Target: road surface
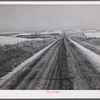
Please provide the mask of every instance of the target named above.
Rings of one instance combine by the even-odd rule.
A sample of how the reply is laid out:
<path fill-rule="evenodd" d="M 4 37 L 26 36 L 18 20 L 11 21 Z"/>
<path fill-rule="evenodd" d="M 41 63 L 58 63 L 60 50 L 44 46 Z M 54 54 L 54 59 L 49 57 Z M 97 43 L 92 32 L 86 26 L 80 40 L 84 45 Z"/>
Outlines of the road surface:
<path fill-rule="evenodd" d="M 95 66 L 91 63 L 79 49 L 79 48 L 74 45 L 70 40 L 65 37 L 64 37 L 60 39 L 41 56 L 40 56 L 38 60 L 35 61 L 35 63 L 31 63 L 27 68 L 23 69 L 4 83 L 5 84 L 0 85 L 0 89 L 3 90 L 3 89 L 8 90 L 8 89 L 21 90 L 96 90 L 100 89 L 100 72 L 96 70 Z"/>

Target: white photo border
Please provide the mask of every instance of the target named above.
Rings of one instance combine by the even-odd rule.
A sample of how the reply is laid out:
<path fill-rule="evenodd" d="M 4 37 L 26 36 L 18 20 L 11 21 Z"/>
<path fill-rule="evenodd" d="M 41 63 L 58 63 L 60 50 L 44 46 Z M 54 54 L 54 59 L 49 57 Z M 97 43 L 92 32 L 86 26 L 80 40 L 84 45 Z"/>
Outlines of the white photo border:
<path fill-rule="evenodd" d="M 40 99 L 44 98 L 47 99 L 45 98 L 49 99 L 53 98 L 55 99 L 60 98 L 67 99 L 71 98 L 70 99 L 80 98 L 78 99 L 83 98 L 81 99 L 86 98 L 90 99 L 100 98 L 100 90 L 59 90 L 59 93 L 52 93 L 56 91 L 57 90 L 51 90 L 49 91 L 50 93 L 47 92 L 47 90 L 0 90 L 0 99 Z M 81 5 L 100 5 L 100 1 L 0 1 L 0 5 L 78 5 L 76 6 Z"/>

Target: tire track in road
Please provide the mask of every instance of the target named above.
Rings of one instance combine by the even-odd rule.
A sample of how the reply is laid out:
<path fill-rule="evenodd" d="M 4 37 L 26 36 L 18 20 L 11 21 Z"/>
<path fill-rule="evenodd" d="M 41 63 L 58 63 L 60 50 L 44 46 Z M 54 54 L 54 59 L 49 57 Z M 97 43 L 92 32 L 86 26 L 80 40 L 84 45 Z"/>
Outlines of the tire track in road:
<path fill-rule="evenodd" d="M 68 65 L 66 53 L 66 50 L 64 42 L 64 38 L 63 38 L 60 45 L 58 56 L 57 62 L 55 63 L 57 63 L 55 67 L 54 73 L 53 73 L 49 84 L 48 89 L 52 89 L 65 90 L 72 90 L 73 88 L 73 84 L 71 80 L 71 78 L 68 74 L 69 70 Z"/>
<path fill-rule="evenodd" d="M 38 78 L 36 75 L 35 81 L 34 79 L 32 82 L 34 85 L 29 86 L 31 87 L 28 87 L 28 89 L 43 89 L 41 90 L 46 89 L 50 89 L 50 90 L 54 89 L 52 90 L 56 89 L 65 90 L 69 89 L 73 89 L 73 84 L 71 80 L 71 78 L 68 74 L 69 70 L 68 71 L 68 66 L 67 62 L 68 63 L 67 61 L 66 50 L 64 42 L 64 38 L 62 38 L 62 39 L 58 47 L 59 47 L 57 50 L 56 54 L 55 52 L 54 55 L 53 54 L 52 58 L 48 64 L 47 66 L 48 66 L 45 70 L 43 69 L 42 68 L 41 75 L 40 74 Z M 34 82 L 34 81 L 37 83 L 35 85 Z"/>

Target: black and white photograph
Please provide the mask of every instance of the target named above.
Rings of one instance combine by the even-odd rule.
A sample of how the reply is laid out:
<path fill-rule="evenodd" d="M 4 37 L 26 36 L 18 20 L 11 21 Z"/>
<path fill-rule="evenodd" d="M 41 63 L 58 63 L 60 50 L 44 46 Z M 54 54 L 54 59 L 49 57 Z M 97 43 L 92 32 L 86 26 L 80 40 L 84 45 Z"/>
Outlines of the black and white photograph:
<path fill-rule="evenodd" d="M 26 4 L 26 5 L 22 4 L 18 5 L 14 4 L 5 5 L 7 4 L 0 4 L 0 90 L 96 90 L 100 90 L 100 4 L 97 5 L 93 4 L 84 5 L 86 4 L 76 5 L 66 5 L 68 4 L 63 5 L 59 5 L 53 4 L 49 5 L 41 5 L 37 4 L 37 5 L 32 4 L 30 5 Z M 53 91 L 58 92 L 60 91 Z M 51 91 L 46 91 L 49 92 Z"/>

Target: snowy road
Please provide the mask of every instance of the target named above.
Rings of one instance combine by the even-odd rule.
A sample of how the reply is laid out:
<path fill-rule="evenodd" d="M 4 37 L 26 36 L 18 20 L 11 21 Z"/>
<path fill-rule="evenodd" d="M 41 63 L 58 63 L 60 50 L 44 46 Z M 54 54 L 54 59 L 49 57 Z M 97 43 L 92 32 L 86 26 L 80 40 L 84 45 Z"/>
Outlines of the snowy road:
<path fill-rule="evenodd" d="M 14 75 L 12 74 L 13 77 L 12 77 L 8 79 L 7 76 L 2 78 L 2 79 L 0 82 L 0 89 L 8 89 L 31 90 L 46 90 L 48 89 L 53 90 L 57 89 L 62 90 L 100 90 L 100 74 L 99 65 L 100 65 L 99 61 L 100 57 L 91 51 L 85 48 L 73 41 L 64 37 L 58 41 L 53 44 L 55 45 L 49 46 L 49 49 L 45 49 L 45 51 L 44 53 L 43 51 L 41 56 L 39 56 L 41 53 L 39 54 L 38 52 L 38 58 L 39 59 L 35 60 L 31 58 L 29 60 L 30 64 L 26 67 L 25 67 L 27 64 L 23 65 L 23 69 L 21 69 Z M 11 73 L 15 73 L 14 71 Z M 33 60 L 30 60 L 31 59 Z M 4 80 L 6 81 L 3 81 Z"/>

